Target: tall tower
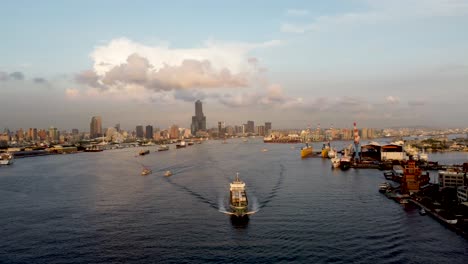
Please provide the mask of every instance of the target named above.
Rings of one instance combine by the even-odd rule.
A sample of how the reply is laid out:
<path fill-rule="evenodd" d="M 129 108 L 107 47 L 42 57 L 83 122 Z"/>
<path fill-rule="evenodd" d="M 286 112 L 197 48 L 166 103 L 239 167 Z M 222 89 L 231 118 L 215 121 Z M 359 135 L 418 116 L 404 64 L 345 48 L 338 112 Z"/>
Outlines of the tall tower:
<path fill-rule="evenodd" d="M 99 137 L 103 135 L 102 130 L 102 120 L 100 116 L 93 116 L 90 123 L 90 138 L 94 138 Z"/>
<path fill-rule="evenodd" d="M 192 116 L 192 118 L 191 131 L 192 135 L 196 135 L 196 132 L 200 130 L 205 131 L 206 129 L 206 118 L 203 113 L 202 108 L 202 102 L 199 100 L 198 99 L 195 103 L 195 116 Z"/>

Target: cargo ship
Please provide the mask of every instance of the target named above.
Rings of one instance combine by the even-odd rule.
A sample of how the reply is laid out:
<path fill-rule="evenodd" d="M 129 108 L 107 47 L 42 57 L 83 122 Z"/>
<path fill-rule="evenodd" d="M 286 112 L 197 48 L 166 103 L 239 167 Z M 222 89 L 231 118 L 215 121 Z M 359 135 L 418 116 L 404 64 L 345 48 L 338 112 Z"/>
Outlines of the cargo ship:
<path fill-rule="evenodd" d="M 237 173 L 236 178 L 231 184 L 230 182 L 230 207 L 232 211 L 232 215 L 239 217 L 243 217 L 248 215 L 247 207 L 248 205 L 248 199 L 245 190 L 245 183 L 239 179 L 239 173 Z"/>
<path fill-rule="evenodd" d="M 312 146 L 309 146 L 307 142 L 306 145 L 307 146 L 302 147 L 301 150 L 301 157 L 304 158 L 312 155 L 313 151 L 313 150 Z"/>

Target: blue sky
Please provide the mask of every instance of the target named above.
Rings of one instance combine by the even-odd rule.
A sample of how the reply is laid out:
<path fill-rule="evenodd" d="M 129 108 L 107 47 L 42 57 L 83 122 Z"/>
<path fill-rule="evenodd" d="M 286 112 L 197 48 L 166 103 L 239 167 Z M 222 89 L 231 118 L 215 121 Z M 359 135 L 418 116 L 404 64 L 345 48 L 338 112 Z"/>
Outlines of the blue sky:
<path fill-rule="evenodd" d="M 464 106 L 468 91 L 468 34 L 464 34 L 468 21 L 468 0 L 400 0 L 390 1 L 368 0 L 329 1 L 258 1 L 248 2 L 187 1 L 3 1 L 0 13 L 1 32 L 0 53 L 0 128 L 45 127 L 52 125 L 65 129 L 75 127 L 87 129 L 91 115 L 101 115 L 107 127 L 119 122 L 125 127 L 131 128 L 140 123 L 164 127 L 174 123 L 188 127 L 193 110 L 193 99 L 202 98 L 209 126 L 223 120 L 230 124 L 240 124 L 251 118 L 259 122 L 270 121 L 277 127 L 302 127 L 317 123 L 347 126 L 356 121 L 363 126 L 374 127 L 420 125 L 468 127 Z M 15 72 L 21 72 L 25 78 L 16 78 Z M 9 111 L 15 111 L 18 115 L 12 119 Z M 47 115 L 37 113 L 34 109 L 42 109 Z"/>

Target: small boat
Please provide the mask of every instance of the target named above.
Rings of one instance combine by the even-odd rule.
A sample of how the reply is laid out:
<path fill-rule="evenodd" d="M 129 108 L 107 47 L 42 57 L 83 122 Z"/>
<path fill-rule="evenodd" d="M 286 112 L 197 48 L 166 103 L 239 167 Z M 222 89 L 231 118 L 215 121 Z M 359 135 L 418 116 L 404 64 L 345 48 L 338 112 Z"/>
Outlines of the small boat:
<path fill-rule="evenodd" d="M 385 182 L 383 184 L 382 182 L 379 186 L 379 192 L 383 193 L 386 192 L 387 192 L 387 190 L 391 187 L 389 183 Z"/>
<path fill-rule="evenodd" d="M 311 145 L 310 147 L 308 143 L 306 143 L 306 146 L 302 147 L 301 150 L 301 158 L 304 158 L 312 155 L 313 151 L 313 149 Z"/>
<path fill-rule="evenodd" d="M 422 208 L 419 210 L 419 214 L 422 215 L 426 215 L 427 213 L 424 208 Z"/>
<path fill-rule="evenodd" d="M 151 152 L 148 150 L 142 150 L 139 152 L 139 156 L 140 154 L 141 156 L 149 154 Z"/>
<path fill-rule="evenodd" d="M 237 173 L 236 178 L 231 184 L 230 182 L 230 207 L 232 211 L 232 215 L 239 217 L 243 217 L 248 215 L 247 209 L 248 203 L 248 199 L 245 190 L 245 183 L 239 179 L 239 173 Z"/>
<path fill-rule="evenodd" d="M 157 150 L 160 151 L 165 151 L 169 150 L 169 146 L 165 145 L 160 145 Z"/>
<path fill-rule="evenodd" d="M 340 168 L 343 170 L 348 170 L 350 168 L 351 164 L 351 158 L 348 156 L 343 156 L 342 158 L 341 156 L 340 163 Z"/>
<path fill-rule="evenodd" d="M 144 168 L 141 173 L 142 176 L 144 176 L 148 175 L 152 173 L 152 170 L 148 169 L 149 168 Z"/>
<path fill-rule="evenodd" d="M 186 142 L 184 141 L 180 141 L 182 142 L 177 143 L 176 146 L 177 149 L 181 148 L 185 148 L 186 146 Z"/>
<path fill-rule="evenodd" d="M 166 173 L 163 175 L 167 177 L 172 176 L 172 172 L 168 170 L 169 171 L 164 172 Z"/>
<path fill-rule="evenodd" d="M 336 157 L 332 158 L 331 157 L 332 168 L 336 168 L 340 167 L 340 158 Z"/>
<path fill-rule="evenodd" d="M 7 152 L 5 153 L 1 153 L 0 156 L 0 165 L 9 165 L 13 163 L 14 163 L 14 155 L 11 153 Z"/>
<path fill-rule="evenodd" d="M 407 199 L 401 198 L 403 199 L 400 199 L 399 203 L 402 204 L 408 204 L 409 203 Z"/>
<path fill-rule="evenodd" d="M 383 174 L 385 178 L 385 179 L 389 179 L 389 180 L 393 179 L 394 173 L 391 171 L 384 171 Z"/>
<path fill-rule="evenodd" d="M 328 152 L 328 158 L 332 159 L 336 157 L 336 151 L 334 149 L 330 148 L 330 150 Z"/>
<path fill-rule="evenodd" d="M 445 221 L 449 224 L 457 224 L 458 220 L 456 219 L 448 219 Z"/>
<path fill-rule="evenodd" d="M 269 150 L 265 148 L 261 150 L 263 151 L 261 152 L 267 152 Z"/>
<path fill-rule="evenodd" d="M 194 142 L 192 141 L 188 141 L 187 144 L 189 146 L 194 145 Z"/>

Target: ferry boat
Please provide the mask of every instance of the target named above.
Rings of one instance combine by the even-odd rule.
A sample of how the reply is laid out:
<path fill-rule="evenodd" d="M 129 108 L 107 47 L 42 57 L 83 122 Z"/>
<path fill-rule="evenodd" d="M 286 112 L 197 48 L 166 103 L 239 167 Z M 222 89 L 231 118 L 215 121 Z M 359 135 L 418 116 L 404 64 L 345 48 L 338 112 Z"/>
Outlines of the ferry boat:
<path fill-rule="evenodd" d="M 148 175 L 152 173 L 152 170 L 151 170 L 147 168 L 143 168 L 142 172 L 141 173 L 142 176 L 144 176 Z"/>
<path fill-rule="evenodd" d="M 310 147 L 308 143 L 306 143 L 306 146 L 302 147 L 301 150 L 301 157 L 304 158 L 312 155 L 313 151 L 313 149 L 311 145 Z"/>
<path fill-rule="evenodd" d="M 165 145 L 160 145 L 157 150 L 160 151 L 165 151 L 169 150 L 169 146 Z"/>
<path fill-rule="evenodd" d="M 5 153 L 1 153 L 0 156 L 0 165 L 9 165 L 13 163 L 14 163 L 14 155 L 11 153 L 7 152 Z"/>
<path fill-rule="evenodd" d="M 164 172 L 166 173 L 163 175 L 167 177 L 172 176 L 172 172 L 168 170 L 169 171 Z"/>
<path fill-rule="evenodd" d="M 184 141 L 180 141 L 182 142 L 177 143 L 176 146 L 177 149 L 181 148 L 185 148 L 186 146 L 186 142 Z"/>
<path fill-rule="evenodd" d="M 141 155 L 141 156 L 149 154 L 151 152 L 148 150 L 140 150 L 139 155 Z"/>
<path fill-rule="evenodd" d="M 236 178 L 231 184 L 230 182 L 230 207 L 232 211 L 232 215 L 239 217 L 243 217 L 248 215 L 247 207 L 248 205 L 248 199 L 245 190 L 245 183 L 239 179 L 239 173 L 237 173 Z"/>

